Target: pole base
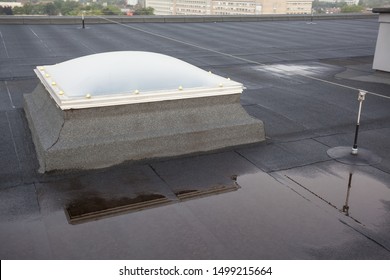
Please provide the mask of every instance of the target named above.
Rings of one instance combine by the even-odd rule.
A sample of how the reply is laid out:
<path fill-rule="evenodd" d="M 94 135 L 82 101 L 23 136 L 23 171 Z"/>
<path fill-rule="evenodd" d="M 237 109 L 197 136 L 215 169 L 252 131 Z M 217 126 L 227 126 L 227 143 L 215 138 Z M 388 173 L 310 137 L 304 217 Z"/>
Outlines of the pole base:
<path fill-rule="evenodd" d="M 350 165 L 357 165 L 361 166 L 368 165 L 373 165 L 377 164 L 381 162 L 381 158 L 379 156 L 364 148 L 359 147 L 358 155 L 353 155 L 351 152 L 351 146 L 340 146 L 338 147 L 334 147 L 327 150 L 327 153 L 329 157 L 339 162 Z"/>
<path fill-rule="evenodd" d="M 357 155 L 358 153 L 358 148 L 352 148 L 351 154 L 353 155 Z"/>

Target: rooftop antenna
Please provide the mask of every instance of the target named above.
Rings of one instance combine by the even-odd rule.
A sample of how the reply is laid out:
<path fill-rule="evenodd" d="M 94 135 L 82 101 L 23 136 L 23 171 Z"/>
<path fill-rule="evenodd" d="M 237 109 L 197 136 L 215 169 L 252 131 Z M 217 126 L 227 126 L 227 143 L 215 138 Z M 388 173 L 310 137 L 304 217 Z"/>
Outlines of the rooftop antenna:
<path fill-rule="evenodd" d="M 307 22 L 307 24 L 317 24 L 313 22 L 313 17 L 314 9 L 311 9 L 311 11 L 310 22 Z"/>
<path fill-rule="evenodd" d="M 363 90 L 359 90 L 358 100 L 359 102 L 359 106 L 357 122 L 356 127 L 355 133 L 354 142 L 351 153 L 353 155 L 357 155 L 358 153 L 357 141 L 358 137 L 359 128 L 360 124 L 360 120 L 361 114 L 362 104 L 365 99 L 365 96 L 367 92 Z"/>
<path fill-rule="evenodd" d="M 85 20 L 84 15 L 85 11 L 82 11 L 82 29 L 85 29 Z"/>
<path fill-rule="evenodd" d="M 312 25 L 313 22 L 313 9 L 311 9 L 311 20 L 310 21 Z"/>

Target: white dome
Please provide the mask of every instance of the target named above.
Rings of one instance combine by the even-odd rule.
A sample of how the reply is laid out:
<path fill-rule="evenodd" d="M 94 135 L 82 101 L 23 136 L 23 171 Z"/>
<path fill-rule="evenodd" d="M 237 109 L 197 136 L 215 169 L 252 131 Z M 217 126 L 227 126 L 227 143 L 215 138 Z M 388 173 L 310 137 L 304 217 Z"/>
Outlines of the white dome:
<path fill-rule="evenodd" d="M 54 65 L 37 67 L 36 73 L 45 86 L 60 106 L 64 109 L 115 105 L 112 99 L 120 99 L 119 104 L 124 104 L 138 102 L 150 102 L 150 100 L 141 98 L 140 96 L 160 95 L 164 92 L 162 100 L 172 99 L 166 94 L 178 91 L 203 91 L 207 89 L 228 86 L 241 87 L 241 92 L 243 85 L 210 73 L 183 61 L 172 57 L 156 53 L 132 51 L 119 51 L 90 55 L 70 60 Z M 82 102 L 84 106 L 77 105 L 65 106 L 64 102 L 70 104 L 79 99 L 87 98 L 90 100 L 98 98 L 99 102 Z M 110 98 L 110 102 L 103 102 L 103 97 Z M 128 99 L 128 96 L 136 94 L 137 98 Z M 173 100 L 179 98 L 172 96 Z M 154 99 L 151 101 L 159 101 Z"/>

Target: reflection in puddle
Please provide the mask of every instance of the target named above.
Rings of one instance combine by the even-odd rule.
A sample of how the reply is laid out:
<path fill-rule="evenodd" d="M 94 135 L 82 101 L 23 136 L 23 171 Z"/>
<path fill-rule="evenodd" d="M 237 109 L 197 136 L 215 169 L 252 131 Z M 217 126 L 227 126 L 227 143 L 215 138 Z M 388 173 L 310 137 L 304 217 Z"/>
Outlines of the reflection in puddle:
<path fill-rule="evenodd" d="M 181 201 L 189 199 L 202 197 L 211 195 L 215 195 L 227 192 L 234 191 L 238 190 L 239 187 L 236 183 L 235 185 L 229 186 L 215 186 L 211 188 L 207 189 L 199 190 L 186 190 L 175 192 L 175 194 Z"/>
<path fill-rule="evenodd" d="M 344 205 L 342 209 L 343 212 L 348 216 L 349 216 L 349 204 L 348 206 L 350 192 L 351 188 L 352 176 L 354 175 L 351 173 L 350 172 L 349 177 L 347 191 L 346 200 Z"/>
<path fill-rule="evenodd" d="M 162 206 L 171 203 L 185 201 L 191 199 L 200 198 L 208 196 L 215 195 L 238 190 L 239 186 L 236 182 L 237 176 L 233 175 L 231 178 L 235 183 L 231 185 L 218 185 L 204 188 L 192 189 L 184 189 L 176 191 L 174 194 L 177 199 L 168 198 L 162 194 L 150 193 L 142 193 L 135 197 L 107 198 L 95 195 L 77 199 L 72 201 L 69 205 L 65 207 L 65 212 L 70 224 L 76 224 L 127 213 L 137 211 L 144 210 L 148 208 Z M 112 197 L 113 193 L 110 194 Z"/>
<path fill-rule="evenodd" d="M 66 207 L 66 212 L 70 223 L 74 224 L 97 219 L 113 215 L 126 213 L 132 211 L 136 211 L 155 206 L 166 204 L 172 201 L 160 194 L 141 194 L 134 198 L 124 197 L 117 199 L 114 198 L 108 199 L 96 196 L 83 199 L 76 200 Z"/>
<path fill-rule="evenodd" d="M 341 164 L 333 164 L 325 163 L 315 166 L 299 168 L 292 170 L 282 172 L 285 178 L 288 178 L 290 187 L 295 183 L 295 189 L 302 195 L 307 197 L 305 190 L 309 192 L 340 211 L 355 221 L 370 228 L 379 228 L 390 226 L 390 219 L 388 210 L 386 206 L 390 201 L 390 187 L 388 174 L 382 172 L 370 166 L 355 168 L 352 171 L 348 166 Z"/>

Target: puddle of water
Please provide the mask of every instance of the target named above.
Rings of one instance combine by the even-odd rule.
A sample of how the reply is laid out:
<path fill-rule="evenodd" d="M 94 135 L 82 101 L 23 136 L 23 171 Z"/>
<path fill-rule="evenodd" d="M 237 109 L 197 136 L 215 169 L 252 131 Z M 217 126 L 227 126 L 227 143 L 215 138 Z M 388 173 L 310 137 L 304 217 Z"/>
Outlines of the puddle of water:
<path fill-rule="evenodd" d="M 357 168 L 353 168 L 340 164 L 332 164 L 326 163 L 315 167 L 304 167 L 282 172 L 286 179 L 289 185 L 296 183 L 296 190 L 304 196 L 306 191 L 310 192 L 324 201 L 355 220 L 370 228 L 381 228 L 390 226 L 390 212 L 388 206 L 390 199 L 390 178 L 380 178 L 374 176 L 373 168 L 368 166 Z M 382 176 L 389 177 L 387 174 L 383 173 Z"/>
<path fill-rule="evenodd" d="M 50 240 L 44 242 L 50 244 L 49 252 L 60 258 L 100 258 L 137 259 L 141 258 L 160 259 L 173 258 L 204 259 L 302 259 L 315 258 L 319 255 L 323 258 L 356 257 L 356 253 L 362 253 L 363 257 L 388 258 L 388 253 L 380 250 L 355 231 L 339 222 L 338 218 L 319 207 L 314 203 L 306 200 L 265 172 L 252 173 L 238 173 L 222 184 L 215 183 L 222 177 L 214 176 L 214 183 L 202 183 L 200 187 L 183 183 L 175 191 L 178 196 L 197 192 L 202 195 L 198 199 L 185 200 L 185 203 L 174 203 L 144 211 L 139 211 L 126 214 L 128 204 L 139 207 L 141 202 L 149 204 L 167 198 L 171 198 L 175 195 L 165 189 L 161 195 L 158 189 L 163 190 L 163 185 L 142 191 L 147 185 L 134 185 L 137 189 L 129 189 L 124 193 L 125 187 L 103 192 L 100 188 L 94 192 L 84 190 L 80 193 L 73 190 L 65 192 L 66 185 L 60 190 L 47 186 L 40 201 L 52 200 L 62 207 L 49 208 L 43 205 L 41 230 L 33 232 L 37 237 L 48 236 Z M 3 237 L 4 242 L 9 241 L 8 237 L 26 229 L 26 221 L 21 221 L 15 226 L 5 232 L 7 239 Z M 71 226 L 64 218 L 64 205 L 68 205 L 66 211 L 73 219 L 73 223 L 79 223 L 107 217 L 96 222 L 85 223 L 80 226 Z M 339 176 L 317 168 L 322 172 L 343 182 L 349 178 L 343 178 L 344 172 Z M 26 242 L 21 246 L 11 245 L 14 251 L 26 247 Z M 240 185 L 239 191 L 228 191 L 235 184 Z M 203 195 L 207 189 L 221 195 Z M 351 199 L 354 185 L 355 176 L 352 180 Z M 318 174 L 308 173 L 313 175 L 313 181 Z M 340 171 L 335 167 L 334 173 Z M 31 237 L 30 232 L 24 236 Z M 351 204 L 351 212 L 355 207 Z M 182 201 L 170 199 L 175 202 Z M 19 240 L 12 242 L 18 244 Z"/>
<path fill-rule="evenodd" d="M 161 194 L 153 193 L 142 193 L 135 197 L 128 197 L 124 196 L 118 198 L 112 197 L 115 193 L 111 192 L 109 196 L 101 194 L 97 195 L 92 193 L 84 193 L 83 197 L 72 200 L 65 208 L 65 213 L 68 219 L 69 223 L 74 224 L 91 221 L 103 218 L 126 213 L 148 209 L 148 208 L 162 206 L 177 201 L 173 198 L 170 199 Z M 236 182 L 237 176 L 234 175 L 230 177 L 234 182 L 234 184 L 228 185 L 217 185 L 193 189 L 183 189 L 175 191 L 174 194 L 178 199 L 178 201 L 183 201 L 215 195 L 238 190 L 239 188 Z"/>
<path fill-rule="evenodd" d="M 272 65 L 268 65 L 256 67 L 256 70 L 266 72 L 270 72 L 276 75 L 286 75 L 290 76 L 293 75 L 301 75 L 305 76 L 312 75 L 319 72 L 320 73 L 324 72 L 328 70 L 326 67 L 317 65 L 308 65 L 286 64 L 274 64 Z"/>

